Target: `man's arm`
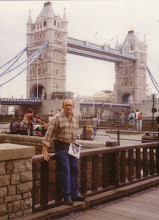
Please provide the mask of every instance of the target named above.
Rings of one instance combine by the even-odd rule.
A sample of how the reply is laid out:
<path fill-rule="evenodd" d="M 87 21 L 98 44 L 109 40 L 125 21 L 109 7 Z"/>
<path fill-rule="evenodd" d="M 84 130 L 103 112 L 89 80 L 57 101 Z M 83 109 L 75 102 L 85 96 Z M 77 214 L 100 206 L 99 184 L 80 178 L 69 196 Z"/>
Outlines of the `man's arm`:
<path fill-rule="evenodd" d="M 47 146 L 43 144 L 43 145 L 42 153 L 44 160 L 49 161 L 50 160 L 48 152 L 48 147 Z"/>

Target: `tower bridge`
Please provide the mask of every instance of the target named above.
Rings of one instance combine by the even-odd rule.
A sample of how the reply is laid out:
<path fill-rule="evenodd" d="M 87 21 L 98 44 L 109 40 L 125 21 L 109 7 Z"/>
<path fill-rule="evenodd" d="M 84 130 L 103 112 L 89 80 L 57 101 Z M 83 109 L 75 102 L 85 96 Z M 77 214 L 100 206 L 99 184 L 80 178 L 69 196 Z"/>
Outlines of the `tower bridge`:
<path fill-rule="evenodd" d="M 136 61 L 137 59 L 136 55 L 131 53 L 125 52 L 124 50 L 114 49 L 109 46 L 104 44 L 102 47 L 102 45 L 98 45 L 87 41 L 83 41 L 69 37 L 67 39 L 67 52 L 72 54 L 90 57 L 91 58 L 99 59 L 112 62 L 122 62 L 122 60 L 125 60 Z"/>
<path fill-rule="evenodd" d="M 146 81 L 147 59 L 147 47 L 146 40 L 143 42 L 138 39 L 138 37 L 133 30 L 129 30 L 123 44 L 119 45 L 118 41 L 116 41 L 115 49 L 107 45 L 98 45 L 90 42 L 77 39 L 68 36 L 68 23 L 65 9 L 64 12 L 63 17 L 57 16 L 54 11 L 50 2 L 46 2 L 43 7 L 39 15 L 34 23 L 32 22 L 31 11 L 30 11 L 27 23 L 27 58 L 29 58 L 47 42 L 48 44 L 44 51 L 38 55 L 38 59 L 32 63 L 27 69 L 27 100 L 31 99 L 35 100 L 42 99 L 42 105 L 44 110 L 44 106 L 49 105 L 49 109 L 45 108 L 47 112 L 55 106 L 51 100 L 70 98 L 74 97 L 71 91 L 66 91 L 66 75 L 67 53 L 101 60 L 115 63 L 115 84 L 114 88 L 115 98 L 115 102 L 119 104 L 131 103 L 136 104 L 142 103 L 142 101 L 146 99 Z M 5 101 L 1 100 L 1 105 Z M 28 105 L 31 104 L 28 100 Z"/>

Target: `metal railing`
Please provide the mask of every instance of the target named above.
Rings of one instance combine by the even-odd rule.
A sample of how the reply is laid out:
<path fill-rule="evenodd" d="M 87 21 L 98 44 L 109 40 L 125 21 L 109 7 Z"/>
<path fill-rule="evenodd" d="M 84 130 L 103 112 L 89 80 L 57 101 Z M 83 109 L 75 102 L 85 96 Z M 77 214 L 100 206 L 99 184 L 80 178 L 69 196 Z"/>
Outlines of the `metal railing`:
<path fill-rule="evenodd" d="M 159 174 L 159 143 L 153 142 L 154 143 L 149 143 L 130 146 L 110 147 L 95 148 L 81 151 L 81 157 L 79 161 L 79 192 L 84 195 L 88 197 L 94 195 L 113 189 L 128 185 L 158 176 Z M 37 155 L 32 158 L 33 168 L 33 189 L 32 193 L 33 205 L 33 213 L 56 206 L 63 204 L 63 201 L 59 201 L 59 198 L 61 198 L 61 194 L 59 186 L 56 180 L 56 158 L 54 152 L 50 154 L 50 162 L 44 161 L 42 155 Z"/>

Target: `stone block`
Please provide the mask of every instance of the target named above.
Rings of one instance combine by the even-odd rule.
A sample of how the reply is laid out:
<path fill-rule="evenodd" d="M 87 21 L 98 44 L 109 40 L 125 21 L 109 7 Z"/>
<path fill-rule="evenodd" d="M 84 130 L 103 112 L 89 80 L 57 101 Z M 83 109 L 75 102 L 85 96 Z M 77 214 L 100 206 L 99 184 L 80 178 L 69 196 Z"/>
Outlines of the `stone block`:
<path fill-rule="evenodd" d="M 12 203 L 7 203 L 9 204 L 6 204 L 7 209 L 7 213 L 9 213 L 9 214 L 13 212 L 13 207 Z"/>
<path fill-rule="evenodd" d="M 0 198 L 2 198 L 6 196 L 7 196 L 7 187 L 0 187 Z"/>
<path fill-rule="evenodd" d="M 16 193 L 16 185 L 9 185 L 8 188 L 8 196 L 15 195 Z"/>
<path fill-rule="evenodd" d="M 6 174 L 6 162 L 0 162 L 0 175 L 2 175 Z"/>
<path fill-rule="evenodd" d="M 12 174 L 13 172 L 13 161 L 7 161 L 7 174 Z"/>
<path fill-rule="evenodd" d="M 20 177 L 20 179 L 22 183 L 25 182 L 32 181 L 32 171 L 24 171 L 26 172 L 21 172 Z"/>
<path fill-rule="evenodd" d="M 18 212 L 22 209 L 19 208 L 21 207 L 21 203 L 20 200 L 18 201 L 13 202 L 13 213 Z"/>
<path fill-rule="evenodd" d="M 4 176 L 0 176 L 0 186 L 8 186 L 10 183 L 10 175 L 2 175 Z"/>
<path fill-rule="evenodd" d="M 24 183 L 17 185 L 17 193 L 20 194 L 18 193 L 23 193 L 28 192 L 32 190 L 32 182 L 26 182 L 28 183 Z"/>
<path fill-rule="evenodd" d="M 30 198 L 32 196 L 31 193 L 32 192 L 26 192 L 28 193 L 23 193 L 23 199 Z"/>
<path fill-rule="evenodd" d="M 13 163 L 13 173 L 17 173 L 21 172 L 26 171 L 26 163 L 25 159 L 21 159 L 23 160 L 14 160 Z"/>
<path fill-rule="evenodd" d="M 18 212 L 9 214 L 9 219 L 14 219 L 19 218 L 23 216 L 23 211 Z"/>
<path fill-rule="evenodd" d="M 28 198 L 28 199 L 21 200 L 21 210 L 25 210 L 31 208 L 32 206 L 32 198 Z"/>
<path fill-rule="evenodd" d="M 24 211 L 24 216 L 29 215 L 33 214 L 32 213 L 32 208 L 29 209 L 25 210 Z"/>
<path fill-rule="evenodd" d="M 23 199 L 22 198 L 22 196 L 20 195 L 12 195 L 14 196 L 9 196 L 5 197 L 5 204 L 8 203 L 9 203 Z"/>
<path fill-rule="evenodd" d="M 8 220 L 8 215 L 4 215 L 6 216 L 0 216 L 0 220 Z"/>
<path fill-rule="evenodd" d="M 19 184 L 20 182 L 20 174 L 18 173 L 16 174 L 12 174 L 11 177 L 11 184 Z"/>
<path fill-rule="evenodd" d="M 18 159 L 29 158 L 29 157 L 32 158 L 35 154 L 35 147 L 31 146 L 20 145 L 18 144 L 5 143 L 1 143 L 0 146 L 0 161 L 5 161 Z"/>
<path fill-rule="evenodd" d="M 26 170 L 27 170 L 30 171 L 28 170 L 32 171 L 32 158 L 28 159 L 26 159 Z"/>
<path fill-rule="evenodd" d="M 4 204 L 4 199 L 2 198 L 0 198 L 0 205 L 3 204 Z"/>
<path fill-rule="evenodd" d="M 2 204 L 1 206 L 0 204 L 0 216 L 6 215 L 7 213 L 6 204 Z"/>

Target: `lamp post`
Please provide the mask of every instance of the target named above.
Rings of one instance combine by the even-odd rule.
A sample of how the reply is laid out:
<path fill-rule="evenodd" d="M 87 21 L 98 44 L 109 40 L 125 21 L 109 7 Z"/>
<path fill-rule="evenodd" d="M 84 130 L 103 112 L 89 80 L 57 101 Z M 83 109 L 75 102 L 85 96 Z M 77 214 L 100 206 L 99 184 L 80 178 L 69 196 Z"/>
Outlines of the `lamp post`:
<path fill-rule="evenodd" d="M 37 101 L 38 99 L 38 57 L 37 59 Z"/>

